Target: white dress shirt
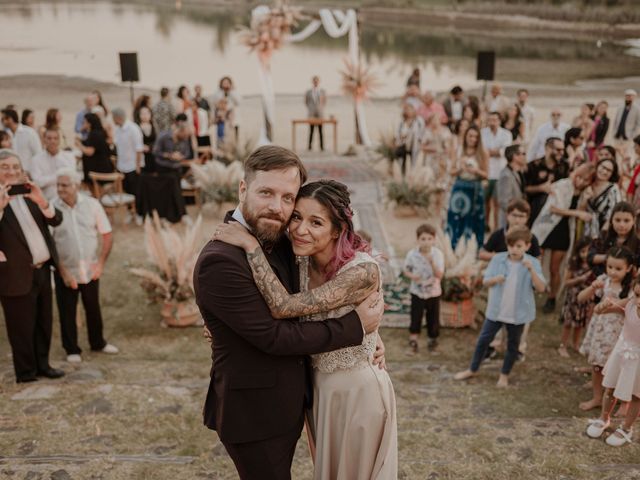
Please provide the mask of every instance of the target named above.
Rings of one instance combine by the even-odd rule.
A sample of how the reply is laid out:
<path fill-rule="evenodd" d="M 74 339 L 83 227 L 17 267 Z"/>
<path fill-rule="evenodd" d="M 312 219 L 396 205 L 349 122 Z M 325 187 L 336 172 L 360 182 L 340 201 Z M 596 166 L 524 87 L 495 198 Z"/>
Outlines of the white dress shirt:
<path fill-rule="evenodd" d="M 60 150 L 57 154 L 52 155 L 45 149 L 32 158 L 31 175 L 33 180 L 42 190 L 46 198 L 51 201 L 57 196 L 57 189 L 56 184 L 57 180 L 56 173 L 61 168 L 76 168 L 76 160 L 72 152 Z"/>
<path fill-rule="evenodd" d="M 463 110 L 463 103 L 462 101 L 458 101 L 452 100 L 451 103 L 451 113 L 452 119 L 455 123 L 456 122 L 462 118 Z"/>
<path fill-rule="evenodd" d="M 520 104 L 520 108 L 525 127 L 525 135 L 524 142 L 527 143 L 532 140 L 533 134 L 533 130 L 535 115 L 535 109 L 527 103 L 526 102 L 524 106 Z"/>
<path fill-rule="evenodd" d="M 533 139 L 532 140 L 527 153 L 527 161 L 530 162 L 539 158 L 542 158 L 545 154 L 545 142 L 552 137 L 556 137 L 564 141 L 564 136 L 566 132 L 570 127 L 567 123 L 560 122 L 557 127 L 554 127 L 551 122 L 546 122 L 539 127 Z"/>
<path fill-rule="evenodd" d="M 13 149 L 17 153 L 20 158 L 23 169 L 31 175 L 32 159 L 37 153 L 41 152 L 42 148 L 38 133 L 32 128 L 26 125 L 20 124 L 13 135 L 12 143 Z"/>
<path fill-rule="evenodd" d="M 17 219 L 27 243 L 29 249 L 32 256 L 32 261 L 33 265 L 38 265 L 50 260 L 50 252 L 43 235 L 22 195 L 19 195 L 12 198 L 9 203 Z M 46 218 L 52 218 L 56 215 L 53 207 L 50 203 L 48 208 L 42 211 Z M 0 211 L 0 220 L 2 219 L 4 211 Z"/>
<path fill-rule="evenodd" d="M 91 266 L 98 261 L 99 237 L 112 231 L 111 225 L 103 208 L 97 199 L 78 193 L 76 205 L 72 207 L 59 198 L 54 199 L 54 206 L 63 213 L 63 220 L 61 224 L 53 229 L 53 236 L 58 253 L 60 262 L 74 277 L 79 284 L 88 284 L 91 280 Z"/>
<path fill-rule="evenodd" d="M 117 169 L 123 173 L 129 173 L 136 170 L 136 162 L 137 152 L 144 152 L 143 134 L 138 125 L 127 119 L 122 126 L 116 126 L 115 133 L 115 142 L 117 150 Z M 144 155 L 142 158 L 140 166 L 144 166 Z"/>
<path fill-rule="evenodd" d="M 504 154 L 504 149 L 513 143 L 513 138 L 511 132 L 501 127 L 498 127 L 495 134 L 491 131 L 490 127 L 485 127 L 481 129 L 481 135 L 483 147 L 488 151 L 496 149 L 500 151 L 499 156 L 490 156 L 489 160 L 488 179 L 493 180 L 498 180 L 500 173 L 507 163 Z"/>

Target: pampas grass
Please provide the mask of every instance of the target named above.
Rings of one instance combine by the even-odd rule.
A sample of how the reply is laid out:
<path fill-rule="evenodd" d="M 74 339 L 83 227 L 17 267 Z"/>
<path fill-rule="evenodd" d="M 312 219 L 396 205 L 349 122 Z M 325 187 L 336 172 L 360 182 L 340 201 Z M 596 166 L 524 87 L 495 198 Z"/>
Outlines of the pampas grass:
<path fill-rule="evenodd" d="M 424 209 L 428 209 L 431 204 L 431 197 L 435 194 L 440 193 L 442 189 L 436 186 L 436 181 L 435 176 L 432 170 L 429 166 L 421 165 L 417 162 L 412 166 L 408 164 L 406 173 L 403 177 L 399 162 L 392 162 L 390 174 L 391 180 L 386 184 L 387 196 L 388 201 L 396 205 L 401 205 L 418 207 Z"/>
<path fill-rule="evenodd" d="M 478 245 L 474 235 L 467 239 L 463 237 L 459 240 L 455 250 L 451 246 L 450 236 L 439 229 L 436 236 L 436 246 L 443 252 L 445 264 L 445 270 L 442 285 L 443 292 L 442 299 L 446 301 L 456 302 L 473 297 L 476 290 L 476 282 L 481 272 L 483 266 L 483 262 L 477 259 Z"/>
<path fill-rule="evenodd" d="M 238 189 L 239 183 L 244 175 L 244 170 L 241 162 L 237 161 L 233 161 L 227 165 L 221 162 L 213 160 L 203 165 L 192 164 L 191 169 L 196 185 L 201 189 L 204 200 L 220 204 L 224 202 L 238 202 Z"/>
<path fill-rule="evenodd" d="M 161 224 L 158 214 L 154 210 L 152 218 L 145 219 L 145 245 L 149 259 L 152 264 L 151 268 L 130 268 L 131 273 L 141 278 L 141 285 L 152 301 L 181 302 L 192 299 L 194 295 L 193 284 L 193 271 L 202 243 L 202 219 L 200 215 L 192 226 L 188 227 L 186 232 L 182 235 L 173 227 L 166 227 Z"/>

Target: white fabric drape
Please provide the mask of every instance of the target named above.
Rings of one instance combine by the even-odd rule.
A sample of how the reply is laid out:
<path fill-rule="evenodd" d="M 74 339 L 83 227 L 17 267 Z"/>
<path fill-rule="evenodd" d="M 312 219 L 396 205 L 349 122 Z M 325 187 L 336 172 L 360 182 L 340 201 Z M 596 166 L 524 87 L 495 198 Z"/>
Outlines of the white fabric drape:
<path fill-rule="evenodd" d="M 356 68 L 359 64 L 359 54 L 357 16 L 355 10 L 350 9 L 345 12 L 338 10 L 321 9 L 319 12 L 320 20 L 313 20 L 301 31 L 288 37 L 285 41 L 294 43 L 304 41 L 316 32 L 322 26 L 328 35 L 333 38 L 339 38 L 349 33 L 349 56 L 351 64 Z M 259 76 L 263 98 L 263 102 L 265 117 L 273 127 L 275 119 L 275 95 L 271 73 L 265 65 L 259 62 Z M 355 100 L 355 112 L 358 122 L 360 137 L 365 145 L 370 146 L 371 142 L 368 135 L 362 102 Z M 269 7 L 263 5 L 253 8 L 252 13 L 252 24 L 267 12 Z M 266 126 L 263 126 L 259 143 L 264 144 L 269 143 L 266 133 Z"/>

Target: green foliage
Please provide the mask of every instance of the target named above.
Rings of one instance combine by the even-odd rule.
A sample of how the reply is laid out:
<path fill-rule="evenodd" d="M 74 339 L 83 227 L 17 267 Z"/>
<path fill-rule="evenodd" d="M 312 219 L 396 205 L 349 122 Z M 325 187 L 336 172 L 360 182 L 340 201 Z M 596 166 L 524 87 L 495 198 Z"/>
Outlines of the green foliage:
<path fill-rule="evenodd" d="M 387 195 L 389 200 L 396 203 L 397 205 L 410 206 L 415 206 L 424 208 L 428 208 L 430 204 L 430 197 L 433 192 L 424 187 L 410 186 L 404 181 L 399 182 L 393 181 L 388 183 L 387 188 Z"/>

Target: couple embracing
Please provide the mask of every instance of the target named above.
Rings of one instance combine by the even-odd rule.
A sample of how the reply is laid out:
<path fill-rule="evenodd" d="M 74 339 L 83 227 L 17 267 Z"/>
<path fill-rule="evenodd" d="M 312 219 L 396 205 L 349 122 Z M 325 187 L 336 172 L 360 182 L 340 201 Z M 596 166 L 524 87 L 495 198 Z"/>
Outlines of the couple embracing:
<path fill-rule="evenodd" d="M 289 480 L 293 455 L 305 421 L 314 462 L 314 480 L 392 480 L 397 478 L 397 435 L 395 397 L 390 378 L 384 368 L 384 348 L 376 332 L 383 312 L 380 271 L 366 244 L 354 231 L 349 193 L 345 185 L 329 180 L 306 183 L 306 170 L 296 154 L 279 146 L 263 146 L 252 153 L 245 163 L 245 175 L 239 186 L 240 205 L 218 226 L 213 240 L 203 247 L 193 277 L 197 303 L 213 339 L 211 379 L 204 410 L 204 423 L 217 432 L 243 480 Z"/>

